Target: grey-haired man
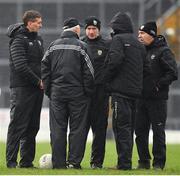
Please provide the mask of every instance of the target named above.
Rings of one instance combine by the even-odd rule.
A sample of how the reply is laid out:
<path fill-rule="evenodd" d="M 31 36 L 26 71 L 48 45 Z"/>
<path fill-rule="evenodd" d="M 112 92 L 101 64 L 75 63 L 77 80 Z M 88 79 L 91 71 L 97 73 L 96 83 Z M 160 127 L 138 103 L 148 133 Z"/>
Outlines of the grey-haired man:
<path fill-rule="evenodd" d="M 48 95 L 50 99 L 50 133 L 51 137 L 52 157 L 53 168 L 57 168 L 57 169 L 69 167 L 70 168 L 80 169 L 81 165 L 80 164 L 83 158 L 84 154 L 87 135 L 87 120 L 89 112 L 90 98 L 93 90 L 94 80 L 94 70 L 88 53 L 87 48 L 85 43 L 79 40 L 80 30 L 80 25 L 77 19 L 73 18 L 69 18 L 64 21 L 63 31 L 60 38 L 51 43 L 43 59 L 42 64 L 42 78 L 44 83 L 45 91 L 46 95 Z M 69 125 L 69 130 L 70 130 L 68 139 L 69 143 L 68 156 L 66 156 L 67 150 L 67 133 L 68 123 Z"/>

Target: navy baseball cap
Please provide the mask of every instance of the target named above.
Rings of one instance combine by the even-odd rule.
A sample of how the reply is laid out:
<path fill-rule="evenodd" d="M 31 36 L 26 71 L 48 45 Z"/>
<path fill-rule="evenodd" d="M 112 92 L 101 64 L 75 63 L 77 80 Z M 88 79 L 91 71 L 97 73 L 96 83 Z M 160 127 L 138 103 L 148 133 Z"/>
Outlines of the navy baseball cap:
<path fill-rule="evenodd" d="M 63 29 L 73 28 L 72 27 L 79 25 L 82 27 L 83 26 L 76 18 L 71 17 L 67 18 L 64 22 L 63 27 Z"/>

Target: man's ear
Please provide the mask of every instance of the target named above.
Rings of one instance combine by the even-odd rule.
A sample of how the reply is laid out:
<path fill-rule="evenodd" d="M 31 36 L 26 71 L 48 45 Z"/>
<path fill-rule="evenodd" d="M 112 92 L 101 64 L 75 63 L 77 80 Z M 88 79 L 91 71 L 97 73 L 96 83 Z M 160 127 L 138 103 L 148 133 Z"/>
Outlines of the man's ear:
<path fill-rule="evenodd" d="M 32 22 L 33 21 L 28 21 L 27 24 L 27 26 L 31 26 Z"/>

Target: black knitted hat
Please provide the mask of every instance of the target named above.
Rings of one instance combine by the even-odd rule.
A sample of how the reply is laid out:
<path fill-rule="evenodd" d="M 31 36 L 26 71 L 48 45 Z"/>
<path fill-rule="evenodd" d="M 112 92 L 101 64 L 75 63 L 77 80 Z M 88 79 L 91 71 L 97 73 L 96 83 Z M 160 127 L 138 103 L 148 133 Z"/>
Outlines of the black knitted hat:
<path fill-rule="evenodd" d="M 85 29 L 89 26 L 91 25 L 97 27 L 100 31 L 101 25 L 101 23 L 99 19 L 94 16 L 90 16 L 86 19 L 85 20 Z"/>
<path fill-rule="evenodd" d="M 157 36 L 157 27 L 156 22 L 152 21 L 153 22 L 148 22 L 142 25 L 139 29 L 140 31 L 144 31 L 145 32 L 153 37 Z"/>

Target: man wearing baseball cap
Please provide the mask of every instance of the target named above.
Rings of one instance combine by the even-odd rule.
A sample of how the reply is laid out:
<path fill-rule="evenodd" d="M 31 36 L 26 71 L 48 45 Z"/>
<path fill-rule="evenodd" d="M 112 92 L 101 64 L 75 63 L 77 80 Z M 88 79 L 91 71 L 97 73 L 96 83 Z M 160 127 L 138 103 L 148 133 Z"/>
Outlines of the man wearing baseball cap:
<path fill-rule="evenodd" d="M 93 90 L 94 80 L 94 71 L 87 49 L 86 44 L 79 39 L 80 31 L 80 24 L 77 19 L 73 18 L 69 18 L 64 21 L 63 30 L 60 38 L 56 40 L 51 44 L 46 52 L 42 61 L 42 79 L 44 83 L 45 91 L 46 95 L 50 98 L 50 132 L 51 136 L 52 158 L 53 168 L 60 169 L 68 168 L 81 169 L 81 165 L 80 165 L 84 155 L 87 133 L 87 121 L 89 112 L 90 98 Z M 67 135 L 68 123 L 70 129 L 68 138 L 69 146 L 67 153 Z"/>
<path fill-rule="evenodd" d="M 150 169 L 150 160 L 151 158 L 148 147 L 148 143 L 150 126 L 152 126 L 153 136 L 153 150 L 152 148 L 153 158 L 152 165 L 154 169 L 162 169 L 165 167 L 166 157 L 165 129 L 167 115 L 167 104 L 169 87 L 172 82 L 177 79 L 177 67 L 174 56 L 167 44 L 167 43 L 163 35 L 157 35 L 157 29 L 156 22 L 152 21 L 146 23 L 139 28 L 139 33 L 138 37 L 140 42 L 146 46 L 147 53 L 146 57 L 151 63 L 151 67 L 152 71 L 151 75 L 147 77 L 144 81 L 143 92 L 143 96 L 138 105 L 135 127 L 136 138 L 136 142 L 139 156 L 138 167 L 140 169 Z"/>
<path fill-rule="evenodd" d="M 91 159 L 90 164 L 92 169 L 102 168 L 104 159 L 105 151 L 106 132 L 108 121 L 108 96 L 104 89 L 103 81 L 103 77 L 104 69 L 103 71 L 104 61 L 106 56 L 109 48 L 109 42 L 101 37 L 100 32 L 101 27 L 101 23 L 99 19 L 97 17 L 93 16 L 89 16 L 89 17 L 85 19 L 85 31 L 86 35 L 85 36 L 82 40 L 87 43 L 90 49 L 92 58 L 93 60 L 95 72 L 95 90 L 93 95 L 92 96 L 89 124 L 89 128 L 91 128 L 93 133 L 93 139 L 92 146 Z"/>

